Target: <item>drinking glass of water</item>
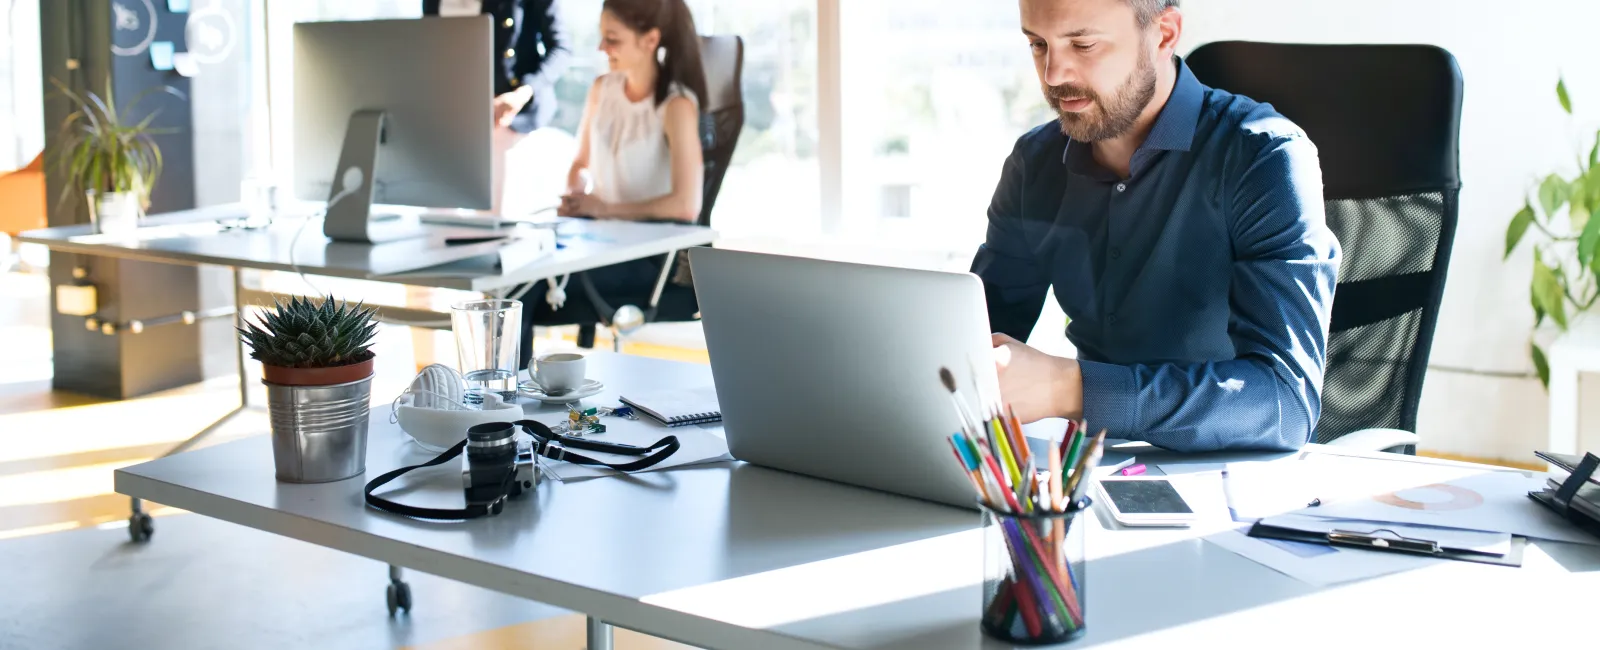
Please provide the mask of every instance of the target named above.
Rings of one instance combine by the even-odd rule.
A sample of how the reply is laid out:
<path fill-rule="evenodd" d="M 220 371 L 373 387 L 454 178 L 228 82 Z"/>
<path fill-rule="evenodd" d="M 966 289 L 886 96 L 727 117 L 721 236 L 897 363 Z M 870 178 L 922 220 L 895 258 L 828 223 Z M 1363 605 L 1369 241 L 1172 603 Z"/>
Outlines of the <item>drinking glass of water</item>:
<path fill-rule="evenodd" d="M 458 368 L 465 377 L 469 394 L 496 393 L 508 401 L 514 401 L 517 395 L 517 382 L 522 304 L 515 300 L 479 300 L 459 303 L 452 306 L 452 328 L 458 351 Z"/>

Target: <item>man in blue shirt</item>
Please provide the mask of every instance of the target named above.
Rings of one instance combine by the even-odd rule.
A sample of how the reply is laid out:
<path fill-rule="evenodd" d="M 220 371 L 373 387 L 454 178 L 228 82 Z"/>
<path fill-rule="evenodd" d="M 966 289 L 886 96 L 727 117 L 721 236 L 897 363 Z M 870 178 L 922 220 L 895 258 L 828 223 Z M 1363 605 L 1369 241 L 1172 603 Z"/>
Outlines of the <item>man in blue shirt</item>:
<path fill-rule="evenodd" d="M 1318 418 L 1328 329 L 1340 252 L 1338 242 L 1325 224 L 1320 169 L 1315 147 L 1298 127 L 1266 105 L 1201 84 L 1175 54 L 1184 21 L 1175 0 L 1021 0 L 1023 25 L 1047 99 L 1060 117 L 1020 138 L 1006 163 L 989 211 L 988 235 L 972 266 L 985 285 L 1003 396 L 1026 422 L 1048 417 L 1084 418 L 1091 429 L 1180 451 L 1238 448 L 1294 449 L 1307 442 Z M 1038 319 L 1047 290 L 1052 287 L 1069 320 L 1067 336 L 1078 349 L 1078 359 L 1056 358 L 1021 344 Z"/>

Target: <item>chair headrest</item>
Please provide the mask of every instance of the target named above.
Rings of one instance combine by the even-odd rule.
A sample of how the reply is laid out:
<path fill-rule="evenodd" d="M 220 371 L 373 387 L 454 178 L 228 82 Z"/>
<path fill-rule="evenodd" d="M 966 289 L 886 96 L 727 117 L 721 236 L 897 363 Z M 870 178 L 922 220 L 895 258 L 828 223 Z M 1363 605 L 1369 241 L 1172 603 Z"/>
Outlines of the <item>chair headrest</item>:
<path fill-rule="evenodd" d="M 1447 50 L 1427 45 L 1310 45 L 1232 41 L 1205 44 L 1191 53 L 1185 61 L 1199 80 L 1208 85 L 1266 103 L 1303 128 L 1318 148 L 1323 172 L 1326 198 L 1369 198 L 1459 187 L 1459 139 L 1463 81 L 1455 59 Z"/>
<path fill-rule="evenodd" d="M 742 105 L 741 89 L 743 56 L 743 38 L 731 35 L 702 36 L 701 54 L 706 80 L 708 97 L 701 99 L 703 112 L 711 113 L 727 108 Z"/>

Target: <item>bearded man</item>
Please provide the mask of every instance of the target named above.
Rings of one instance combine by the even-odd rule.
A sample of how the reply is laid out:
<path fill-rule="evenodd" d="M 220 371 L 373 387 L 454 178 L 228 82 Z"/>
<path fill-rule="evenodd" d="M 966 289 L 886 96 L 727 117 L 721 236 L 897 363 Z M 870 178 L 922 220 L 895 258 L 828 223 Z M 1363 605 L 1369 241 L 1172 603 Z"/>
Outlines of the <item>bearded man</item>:
<path fill-rule="evenodd" d="M 1179 451 L 1298 448 L 1307 442 L 1318 420 L 1327 337 L 1341 249 L 1325 222 L 1318 151 L 1302 130 L 1268 105 L 1201 84 L 1176 54 L 1184 23 L 1177 0 L 1020 0 L 1022 25 L 1046 99 L 1060 118 L 1021 137 L 1006 162 L 988 213 L 988 232 L 971 268 L 984 282 L 1003 396 L 1026 422 L 1049 417 L 1083 418 L 1090 429 Z M 1065 334 L 1078 351 L 1075 359 L 1050 356 L 1020 342 L 1033 330 L 1050 288 L 1069 319 Z"/>

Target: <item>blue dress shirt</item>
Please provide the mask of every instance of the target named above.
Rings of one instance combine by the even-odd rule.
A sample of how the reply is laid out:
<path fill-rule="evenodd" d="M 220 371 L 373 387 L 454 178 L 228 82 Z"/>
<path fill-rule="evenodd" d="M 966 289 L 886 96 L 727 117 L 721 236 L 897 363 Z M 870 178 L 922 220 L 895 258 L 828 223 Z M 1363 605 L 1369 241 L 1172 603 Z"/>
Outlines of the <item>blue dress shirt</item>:
<path fill-rule="evenodd" d="M 1078 350 L 1083 382 L 1084 418 L 1091 429 L 1183 452 L 1237 448 L 1295 449 L 1307 442 L 1318 418 L 1327 338 L 1340 252 L 1337 240 L 1325 224 L 1322 181 L 1316 148 L 1302 130 L 1267 105 L 1201 84 L 1179 58 L 1174 90 L 1123 178 L 1097 164 L 1087 143 L 1072 143 L 1052 121 L 1021 137 L 1007 160 L 990 208 L 987 237 L 972 265 L 985 284 L 991 328 L 1024 341 L 1038 319 L 1047 290 L 1052 286 L 1069 321 L 1065 334 Z"/>

